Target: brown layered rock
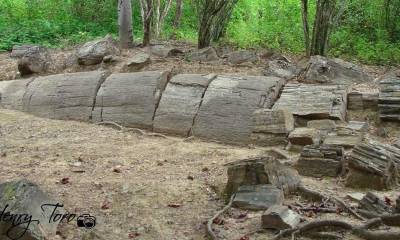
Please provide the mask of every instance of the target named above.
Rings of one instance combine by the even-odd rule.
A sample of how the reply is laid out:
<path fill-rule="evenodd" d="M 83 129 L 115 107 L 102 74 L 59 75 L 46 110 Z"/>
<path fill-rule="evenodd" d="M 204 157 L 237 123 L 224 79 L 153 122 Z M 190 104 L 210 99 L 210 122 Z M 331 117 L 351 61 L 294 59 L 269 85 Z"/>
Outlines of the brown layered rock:
<path fill-rule="evenodd" d="M 378 106 L 378 104 L 379 92 L 374 90 L 367 91 L 355 90 L 351 90 L 348 94 L 348 109 L 351 110 L 365 110 L 369 109 L 370 110 L 377 110 Z"/>
<path fill-rule="evenodd" d="M 368 128 L 367 122 L 349 121 L 351 122 L 339 124 L 336 131 L 330 133 L 325 139 L 323 143 L 327 145 L 330 145 L 343 147 L 348 148 L 352 148 L 358 144 L 361 143 Z"/>
<path fill-rule="evenodd" d="M 305 146 L 302 151 L 298 161 L 296 167 L 299 173 L 304 176 L 319 177 L 337 177 L 342 170 L 344 157 L 344 151 L 341 147 L 325 145 L 319 146 Z"/>
<path fill-rule="evenodd" d="M 188 74 L 181 74 L 173 77 L 169 82 L 163 94 L 154 118 L 154 131 L 159 132 L 163 132 L 183 136 L 188 136 L 191 134 L 191 130 L 201 104 L 202 104 L 204 94 L 209 84 L 216 76 L 214 75 Z"/>
<path fill-rule="evenodd" d="M 153 127 L 153 117 L 158 107 L 161 96 L 168 82 L 168 72 L 139 72 L 135 73 L 123 73 L 113 74 L 108 77 L 101 86 L 96 97 L 96 102 L 93 113 L 93 121 L 97 122 L 106 121 L 112 121 L 120 124 L 124 126 L 142 128 L 151 130 Z"/>
<path fill-rule="evenodd" d="M 287 145 L 287 137 L 290 132 L 294 129 L 294 120 L 293 115 L 289 112 L 285 110 L 260 109 L 255 111 L 253 115 L 254 123 L 254 127 L 251 135 L 251 139 L 254 143 L 258 145 L 264 146 Z"/>
<path fill-rule="evenodd" d="M 306 146 L 307 145 L 319 145 L 321 139 L 320 132 L 317 130 L 313 128 L 295 128 L 289 135 L 288 139 L 291 144 L 294 145 Z"/>
<path fill-rule="evenodd" d="M 345 120 L 346 116 L 346 106 L 347 96 L 345 87 L 338 85 L 325 85 L 303 84 L 286 84 L 280 97 L 272 108 L 275 110 L 282 109 L 286 109 L 298 117 L 302 117 L 315 120 L 322 119 Z"/>
<path fill-rule="evenodd" d="M 351 153 L 348 160 L 349 168 L 349 173 L 346 180 L 346 185 L 350 187 L 361 188 L 367 188 L 379 190 L 385 189 L 389 189 L 398 183 L 398 167 L 400 163 L 400 153 L 399 149 L 379 142 L 365 142 L 356 146 Z"/>
<path fill-rule="evenodd" d="M 256 110 L 264 108 L 270 108 L 273 104 L 278 95 L 284 81 L 280 78 L 259 76 L 228 76 L 220 75 L 211 82 L 205 93 L 202 104 L 198 112 L 193 129 L 193 135 L 202 138 L 216 140 L 234 144 L 245 144 L 251 142 L 250 136 L 254 128 L 253 114 Z"/>
<path fill-rule="evenodd" d="M 371 192 L 367 192 L 365 196 L 363 197 L 359 203 L 359 208 L 371 214 L 376 215 L 386 215 L 391 213 L 391 207 L 389 206 L 375 194 Z"/>
<path fill-rule="evenodd" d="M 380 119 L 390 121 L 400 121 L 400 74 L 397 72 L 391 72 L 383 77 L 379 84 L 380 85 L 379 102 L 378 109 L 379 107 L 379 113 Z"/>

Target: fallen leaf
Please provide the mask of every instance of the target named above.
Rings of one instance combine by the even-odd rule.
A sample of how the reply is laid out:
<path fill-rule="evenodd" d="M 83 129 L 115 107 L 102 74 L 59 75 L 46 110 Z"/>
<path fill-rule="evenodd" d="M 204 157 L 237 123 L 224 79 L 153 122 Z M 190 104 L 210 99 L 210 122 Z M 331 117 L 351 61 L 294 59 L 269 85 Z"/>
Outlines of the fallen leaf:
<path fill-rule="evenodd" d="M 105 200 L 101 206 L 101 209 L 110 209 L 111 207 L 111 202 L 107 200 Z"/>
<path fill-rule="evenodd" d="M 128 234 L 128 238 L 130 239 L 134 239 L 139 236 L 140 236 L 140 234 L 136 232 L 132 232 Z"/>
<path fill-rule="evenodd" d="M 392 206 L 392 202 L 391 199 L 386 196 L 385 195 L 384 200 L 386 204 L 387 205 Z"/>
<path fill-rule="evenodd" d="M 121 173 L 122 172 L 121 167 L 122 166 L 117 166 L 113 168 L 113 172 L 117 173 Z"/>
<path fill-rule="evenodd" d="M 220 218 L 217 218 L 213 220 L 213 223 L 217 225 L 224 225 L 225 224 L 224 220 Z"/>
<path fill-rule="evenodd" d="M 70 178 L 69 177 L 65 177 L 63 178 L 62 178 L 60 182 L 62 183 L 60 184 L 66 184 L 70 183 Z"/>
<path fill-rule="evenodd" d="M 168 204 L 168 207 L 174 208 L 178 208 L 182 206 L 179 204 Z"/>

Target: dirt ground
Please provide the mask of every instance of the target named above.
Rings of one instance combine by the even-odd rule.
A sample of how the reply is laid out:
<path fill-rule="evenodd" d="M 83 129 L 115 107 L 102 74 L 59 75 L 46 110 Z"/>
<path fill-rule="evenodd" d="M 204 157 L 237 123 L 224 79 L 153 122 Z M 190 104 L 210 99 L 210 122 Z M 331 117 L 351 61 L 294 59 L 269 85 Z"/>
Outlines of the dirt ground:
<path fill-rule="evenodd" d="M 204 223 L 216 213 L 225 204 L 217 193 L 223 190 L 226 179 L 226 163 L 245 158 L 265 154 L 266 148 L 238 147 L 203 142 L 197 139 L 187 142 L 180 138 L 168 137 L 167 139 L 140 135 L 119 131 L 108 127 L 78 122 L 42 119 L 14 111 L 0 110 L 0 160 L 2 164 L 0 171 L 0 182 L 16 179 L 26 178 L 36 183 L 57 201 L 63 204 L 68 211 L 76 214 L 89 213 L 97 218 L 97 224 L 94 230 L 90 231 L 77 228 L 73 223 L 61 225 L 57 239 L 163 239 L 167 240 L 198 239 L 206 239 L 205 227 Z M 254 239 L 261 240 L 270 239 L 274 232 L 252 234 L 247 239 L 246 234 L 259 229 L 261 213 L 231 210 L 223 216 L 224 224 L 214 226 L 221 239 L 238 240 Z M 355 190 L 344 188 L 341 180 L 329 178 L 323 179 L 302 178 L 306 185 L 315 190 L 345 198 L 346 194 Z M 328 218 L 341 218 L 354 221 L 346 212 L 341 214 L 303 215 L 303 219 Z M 286 196 L 285 205 L 300 202 L 308 204 L 297 196 Z M 377 193 L 395 200 L 396 195 L 396 191 Z M 347 235 L 344 239 L 357 239 Z"/>

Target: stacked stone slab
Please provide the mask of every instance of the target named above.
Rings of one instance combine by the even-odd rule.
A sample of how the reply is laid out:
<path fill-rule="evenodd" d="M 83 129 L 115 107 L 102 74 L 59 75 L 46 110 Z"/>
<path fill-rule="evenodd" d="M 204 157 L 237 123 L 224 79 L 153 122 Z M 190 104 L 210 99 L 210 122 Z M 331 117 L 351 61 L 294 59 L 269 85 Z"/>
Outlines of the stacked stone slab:
<path fill-rule="evenodd" d="M 339 146 L 347 148 L 352 148 L 358 144 L 361 143 L 368 128 L 368 124 L 365 122 L 351 121 L 347 123 L 342 123 L 337 126 L 337 130 L 336 131 L 331 133 L 325 138 L 324 143 L 328 145 Z"/>
<path fill-rule="evenodd" d="M 351 153 L 348 160 L 349 168 L 349 173 L 346 180 L 346 185 L 353 187 L 364 188 L 370 188 L 379 190 L 388 189 L 397 184 L 398 180 L 398 169 L 400 162 L 400 150 L 397 148 L 386 144 L 370 141 L 372 142 L 364 142 L 356 146 Z"/>
<path fill-rule="evenodd" d="M 87 72 L 53 75 L 34 79 L 27 87 L 23 99 L 23 111 L 30 113 L 37 116 L 54 119 L 73 120 L 89 121 L 91 118 L 94 100 L 98 89 L 106 76 L 106 72 L 97 71 L 92 72 Z"/>
<path fill-rule="evenodd" d="M 305 146 L 302 151 L 296 166 L 300 174 L 305 176 L 318 177 L 336 177 L 340 172 L 342 168 L 343 162 L 344 150 L 340 147 L 327 145 L 315 146 Z"/>
<path fill-rule="evenodd" d="M 322 119 L 345 120 L 346 118 L 347 92 L 345 87 L 341 85 L 326 85 L 304 84 L 287 84 L 284 88 L 280 98 L 273 107 L 274 110 L 281 109 L 286 109 L 293 113 L 293 115 L 310 119 Z"/>
<path fill-rule="evenodd" d="M 383 78 L 380 82 L 379 105 L 378 104 L 380 118 L 383 120 L 396 121 L 400 121 L 400 71 L 390 73 L 383 77 Z"/>
<path fill-rule="evenodd" d="M 294 119 L 292 114 L 286 110 L 283 109 L 279 110 L 264 109 L 260 109 L 255 111 L 253 118 L 254 120 L 254 128 L 251 137 L 252 142 L 258 145 L 264 146 L 287 145 L 287 140 L 288 135 L 294 128 Z"/>
<path fill-rule="evenodd" d="M 253 115 L 256 109 L 270 108 L 275 101 L 284 82 L 282 79 L 274 77 L 254 76 L 239 77 L 237 76 L 221 76 L 214 79 L 210 84 L 205 94 L 202 104 L 200 108 L 193 127 L 193 135 L 203 138 L 216 140 L 228 143 L 238 144 L 250 143 L 250 136 L 254 128 Z"/>
<path fill-rule="evenodd" d="M 211 80 L 215 78 L 215 75 L 187 74 L 181 74 L 173 77 L 167 86 L 163 94 L 154 119 L 154 131 L 161 132 L 183 136 L 189 136 L 195 119 L 203 99 L 206 90 Z"/>
<path fill-rule="evenodd" d="M 151 130 L 153 127 L 153 118 L 161 98 L 162 93 L 166 86 L 168 81 L 168 72 L 138 72 L 136 73 L 123 73 L 113 74 L 108 77 L 101 86 L 96 97 L 96 102 L 93 113 L 93 120 L 97 122 L 106 121 L 112 121 L 120 124 L 124 126 L 142 128 Z"/>
<path fill-rule="evenodd" d="M 370 91 L 365 91 L 353 90 L 348 93 L 348 109 L 351 110 L 367 110 L 365 109 L 375 110 L 377 109 L 378 103 L 379 93 L 372 90 Z"/>
<path fill-rule="evenodd" d="M 7 109 L 19 110 L 22 111 L 23 109 L 23 98 L 26 91 L 26 89 L 29 84 L 34 79 L 23 79 L 23 80 L 1 81 L 0 84 L 0 106 Z"/>

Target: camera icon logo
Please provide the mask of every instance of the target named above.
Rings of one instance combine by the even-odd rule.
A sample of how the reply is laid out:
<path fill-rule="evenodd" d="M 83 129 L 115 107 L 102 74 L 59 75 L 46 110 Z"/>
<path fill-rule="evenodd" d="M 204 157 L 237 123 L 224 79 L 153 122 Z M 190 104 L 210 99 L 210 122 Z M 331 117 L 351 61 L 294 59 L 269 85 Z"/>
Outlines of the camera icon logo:
<path fill-rule="evenodd" d="M 96 223 L 96 219 L 95 217 L 90 215 L 91 214 L 82 214 L 84 215 L 80 215 L 77 219 L 77 225 L 78 227 L 82 227 L 87 229 L 91 229 L 95 227 Z"/>

